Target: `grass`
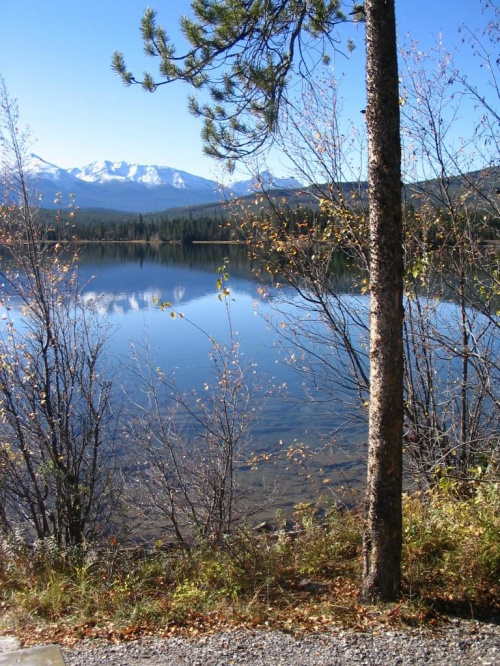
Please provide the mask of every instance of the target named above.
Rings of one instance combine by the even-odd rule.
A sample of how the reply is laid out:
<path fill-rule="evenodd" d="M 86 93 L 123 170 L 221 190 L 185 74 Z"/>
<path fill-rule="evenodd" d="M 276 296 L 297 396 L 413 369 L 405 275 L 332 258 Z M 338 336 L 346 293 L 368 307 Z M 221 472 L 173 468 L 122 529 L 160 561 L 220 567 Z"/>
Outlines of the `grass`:
<path fill-rule="evenodd" d="M 478 611 L 500 607 L 500 487 L 498 482 L 490 483 L 479 479 L 465 488 L 443 481 L 437 489 L 423 496 L 415 495 L 405 499 L 405 574 L 408 594 L 440 605 L 445 608 L 460 607 Z"/>
<path fill-rule="evenodd" d="M 359 605 L 357 594 L 360 575 L 361 521 L 359 512 L 330 509 L 320 521 L 311 505 L 297 505 L 293 535 L 284 531 L 269 536 L 242 529 L 228 537 L 223 547 L 214 549 L 205 544 L 195 545 L 189 553 L 159 547 L 149 550 L 121 548 L 114 542 L 96 551 L 60 553 L 50 541 L 30 548 L 18 534 L 3 539 L 0 551 L 0 604 L 4 625 L 12 627 L 26 644 L 44 639 L 67 643 L 91 636 L 122 640 L 144 635 L 196 634 L 233 626 L 273 627 L 288 631 L 318 631 L 334 626 L 350 626 L 362 630 L 381 624 L 399 624 L 433 621 L 442 613 L 466 612 L 471 616 L 500 610 L 500 484 L 479 481 L 465 492 L 455 484 L 442 484 L 430 493 L 405 496 L 404 595 L 399 603 L 374 608 Z"/>

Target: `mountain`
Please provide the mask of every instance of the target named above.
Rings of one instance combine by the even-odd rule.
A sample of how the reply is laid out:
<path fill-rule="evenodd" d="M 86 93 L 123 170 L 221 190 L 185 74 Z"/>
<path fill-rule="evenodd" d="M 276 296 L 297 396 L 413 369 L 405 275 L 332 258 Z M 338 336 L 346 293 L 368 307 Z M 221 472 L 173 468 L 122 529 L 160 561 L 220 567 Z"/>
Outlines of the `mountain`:
<path fill-rule="evenodd" d="M 260 187 L 255 179 L 237 182 L 229 187 L 222 188 L 217 182 L 165 166 L 132 164 L 122 161 L 99 161 L 80 168 L 63 169 L 42 159 L 36 155 L 30 155 L 29 170 L 32 176 L 37 190 L 42 197 L 41 206 L 45 208 L 56 208 L 59 192 L 62 196 L 62 206 L 69 204 L 69 195 L 74 193 L 76 205 L 81 208 L 96 208 L 145 213 L 163 210 L 170 208 L 220 202 L 224 197 L 248 194 Z M 275 179 L 268 171 L 260 177 L 267 187 L 298 187 L 301 185 L 294 179 Z"/>
<path fill-rule="evenodd" d="M 68 170 L 68 173 L 82 181 L 89 183 L 103 184 L 112 183 L 119 183 L 124 184 L 137 183 L 152 189 L 166 186 L 181 190 L 204 190 L 213 194 L 216 183 L 212 181 L 181 171 L 168 167 L 149 165 L 130 164 L 123 161 L 117 162 L 101 161 L 95 162 L 80 169 L 76 168 Z"/>
<path fill-rule="evenodd" d="M 225 188 L 228 193 L 233 196 L 245 196 L 264 188 L 267 190 L 282 189 L 288 189 L 293 190 L 303 187 L 295 178 L 278 178 L 274 176 L 269 171 L 265 171 L 257 177 L 246 180 L 238 181 Z"/>
<path fill-rule="evenodd" d="M 448 193 L 457 200 L 464 197 L 469 209 L 484 210 L 488 215 L 492 213 L 492 207 L 488 205 L 487 201 L 496 201 L 497 211 L 500 204 L 500 167 L 486 167 L 480 170 L 472 171 L 450 179 Z M 282 209 L 296 210 L 300 207 L 303 209 L 318 210 L 321 199 L 328 200 L 331 195 L 331 183 L 319 183 L 306 186 L 285 187 L 281 189 L 275 188 L 280 179 L 274 179 L 274 188 L 268 199 Z M 442 195 L 438 181 L 436 179 L 403 184 L 403 199 L 407 205 L 411 205 L 416 209 L 429 204 L 438 210 L 443 208 Z M 229 213 L 229 208 L 220 202 L 171 209 L 166 212 L 169 218 L 189 217 L 195 219 L 202 217 L 215 218 L 226 217 Z M 354 207 L 361 206 L 368 207 L 368 181 L 337 183 L 338 190 L 344 200 Z M 244 211 L 258 213 L 268 202 L 255 201 L 255 197 L 245 197 L 242 193 L 240 203 Z M 243 193 L 245 185 L 255 183 L 251 180 L 236 184 L 235 191 L 240 187 Z M 291 184 L 288 179 L 284 179 L 287 185 Z"/>
<path fill-rule="evenodd" d="M 42 197 L 40 204 L 43 208 L 53 209 L 57 207 L 56 199 L 61 192 L 63 208 L 69 204 L 69 195 L 74 194 L 78 208 L 133 213 L 151 213 L 165 211 L 183 216 L 190 215 L 194 217 L 224 214 L 224 205 L 228 199 L 248 196 L 263 187 L 267 190 L 274 190 L 273 195 L 293 209 L 299 205 L 315 209 L 319 198 L 329 198 L 329 184 L 304 187 L 294 178 L 276 178 L 268 171 L 263 172 L 259 177 L 235 182 L 229 186 L 222 186 L 215 181 L 165 166 L 132 164 L 122 161 L 98 161 L 81 168 L 63 169 L 32 154 L 27 165 L 36 189 Z M 471 182 L 477 183 L 476 194 L 469 194 L 470 205 L 481 205 L 483 196 L 498 196 L 500 177 L 500 167 L 490 167 L 452 179 L 450 186 L 452 191 L 470 190 L 466 185 Z M 436 196 L 436 204 L 439 208 L 439 189 L 436 181 L 426 181 L 406 185 L 404 189 L 405 200 L 418 207 L 421 193 L 431 200 Z M 354 194 L 359 202 L 367 202 L 367 183 L 341 183 L 340 187 L 344 198 L 351 200 Z"/>

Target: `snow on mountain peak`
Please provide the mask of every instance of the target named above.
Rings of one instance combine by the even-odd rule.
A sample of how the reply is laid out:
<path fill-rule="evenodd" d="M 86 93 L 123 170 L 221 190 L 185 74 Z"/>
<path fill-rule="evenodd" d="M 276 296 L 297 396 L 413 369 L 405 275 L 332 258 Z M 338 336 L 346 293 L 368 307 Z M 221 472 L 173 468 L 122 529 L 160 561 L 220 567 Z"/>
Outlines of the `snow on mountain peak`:
<path fill-rule="evenodd" d="M 214 184 L 211 181 L 164 166 L 131 164 L 123 161 L 115 161 L 101 160 L 80 168 L 70 169 L 71 174 L 83 181 L 100 184 L 114 182 L 133 182 L 142 184 L 148 187 L 154 187 L 168 185 L 178 188 L 186 189 L 188 181 L 199 185 L 203 182 Z"/>
<path fill-rule="evenodd" d="M 102 183 L 114 180 L 122 182 L 128 180 L 128 174 L 131 166 L 122 161 L 117 161 L 113 162 L 105 160 L 101 160 L 92 163 L 81 168 L 73 168 L 70 171 L 75 177 L 87 182 L 98 182 Z"/>
<path fill-rule="evenodd" d="M 44 175 L 56 177 L 60 173 L 64 172 L 64 170 L 57 166 L 44 160 L 44 159 L 33 153 L 28 156 L 25 166 L 26 170 L 30 173 L 34 173 L 38 175 Z"/>
<path fill-rule="evenodd" d="M 186 186 L 184 181 L 180 173 L 176 172 L 173 177 L 173 185 L 178 188 L 185 188 Z"/>
<path fill-rule="evenodd" d="M 303 185 L 293 177 L 284 178 L 275 177 L 270 171 L 266 170 L 257 176 L 246 180 L 241 180 L 234 183 L 227 188 L 233 195 L 244 195 L 251 194 L 260 190 L 284 188 L 282 189 L 297 189 Z"/>
<path fill-rule="evenodd" d="M 56 193 L 61 193 L 65 198 L 69 193 L 74 194 L 80 207 L 92 207 L 143 212 L 157 211 L 169 208 L 220 201 L 222 196 L 240 196 L 252 193 L 263 187 L 273 188 L 280 187 L 295 188 L 301 185 L 293 179 L 275 178 L 268 172 L 264 172 L 259 178 L 237 182 L 225 187 L 215 181 L 165 166 L 132 164 L 122 161 L 100 160 L 79 168 L 63 169 L 33 154 L 29 158 L 27 169 L 36 179 L 36 183 L 44 197 L 45 206 L 51 206 Z"/>

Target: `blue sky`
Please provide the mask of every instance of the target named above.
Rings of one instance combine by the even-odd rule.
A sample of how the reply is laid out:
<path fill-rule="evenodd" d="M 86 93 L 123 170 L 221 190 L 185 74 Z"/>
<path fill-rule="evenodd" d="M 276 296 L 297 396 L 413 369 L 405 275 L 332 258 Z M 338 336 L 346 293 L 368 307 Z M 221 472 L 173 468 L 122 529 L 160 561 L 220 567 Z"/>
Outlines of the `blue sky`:
<path fill-rule="evenodd" d="M 0 71 L 12 96 L 18 99 L 22 123 L 29 125 L 35 142 L 33 151 L 46 160 L 64 168 L 83 165 L 102 159 L 165 165 L 210 178 L 218 176 L 218 168 L 213 161 L 202 155 L 200 135 L 201 121 L 188 114 L 186 100 L 189 89 L 181 83 L 163 87 L 153 95 L 136 88 L 125 88 L 109 68 L 113 50 L 124 51 L 128 67 L 138 74 L 147 69 L 155 71 L 155 62 L 143 56 L 138 24 L 148 0 L 4 0 L 0 0 L 0 23 L 2 30 L 0 45 Z M 441 32 L 446 48 L 452 50 L 461 43 L 457 28 L 463 23 L 474 29 L 484 24 L 479 0 L 395 0 L 400 38 L 409 33 L 425 48 L 432 46 Z M 364 94 L 364 48 L 362 27 L 350 31 L 358 47 L 350 60 L 338 56 L 335 65 L 337 75 L 345 74 L 343 90 L 345 115 L 358 120 Z M 178 0 L 152 0 L 151 4 L 158 9 L 159 19 L 174 42 L 179 39 L 177 28 L 179 16 L 189 12 L 189 2 Z M 271 158 L 271 167 L 276 176 L 286 175 L 277 155 Z M 460 61 L 465 69 L 472 65 L 469 48 L 463 47 Z"/>

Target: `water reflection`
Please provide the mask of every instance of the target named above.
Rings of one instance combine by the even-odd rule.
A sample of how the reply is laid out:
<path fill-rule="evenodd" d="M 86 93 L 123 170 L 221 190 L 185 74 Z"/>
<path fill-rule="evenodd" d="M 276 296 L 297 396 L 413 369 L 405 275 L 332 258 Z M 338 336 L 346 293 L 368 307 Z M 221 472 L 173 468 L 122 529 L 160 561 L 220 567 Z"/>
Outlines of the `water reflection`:
<path fill-rule="evenodd" d="M 124 314 L 136 311 L 151 311 L 156 309 L 155 300 L 167 301 L 177 306 L 200 300 L 215 294 L 216 270 L 228 258 L 232 290 L 241 291 L 255 299 L 259 299 L 258 284 L 252 272 L 252 265 L 244 248 L 237 246 L 188 246 L 115 243 L 117 244 L 91 244 L 84 246 L 80 256 L 80 271 L 86 297 L 95 301 L 103 314 Z"/>
<path fill-rule="evenodd" d="M 258 407 L 258 417 L 252 421 L 252 451 L 275 453 L 288 447 L 322 449 L 322 455 L 315 461 L 290 460 L 289 469 L 281 468 L 289 502 L 312 498 L 312 486 L 328 491 L 322 480 L 329 478 L 332 484 L 357 484 L 362 472 L 357 448 L 366 440 L 366 429 L 363 421 L 353 422 L 346 426 L 346 414 L 316 388 L 312 389 L 312 399 L 305 399 L 304 388 L 305 379 L 285 362 L 285 352 L 277 342 L 279 325 L 272 305 L 273 293 L 262 296 L 261 281 L 256 278 L 245 248 L 237 246 L 204 245 L 187 247 L 163 245 L 121 244 L 90 244 L 83 247 L 80 262 L 81 279 L 85 283 L 84 298 L 94 301 L 115 329 L 112 342 L 113 353 L 120 358 L 120 369 L 127 367 L 131 343 L 141 344 L 147 339 L 156 365 L 174 379 L 181 390 L 201 389 L 211 371 L 209 356 L 211 343 L 207 335 L 220 342 L 228 341 L 230 328 L 225 304 L 218 299 L 216 269 L 228 258 L 230 298 L 230 323 L 241 347 L 241 363 L 251 368 L 253 379 L 264 396 Z M 155 305 L 155 300 L 171 302 L 176 313 L 184 315 L 173 319 Z M 294 291 L 289 290 L 287 310 L 298 314 Z M 331 448 L 332 434 L 342 429 L 339 448 Z M 298 472 L 297 464 L 304 474 L 304 479 Z"/>

